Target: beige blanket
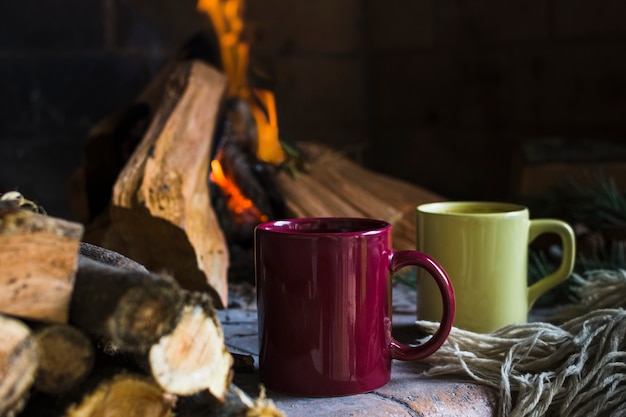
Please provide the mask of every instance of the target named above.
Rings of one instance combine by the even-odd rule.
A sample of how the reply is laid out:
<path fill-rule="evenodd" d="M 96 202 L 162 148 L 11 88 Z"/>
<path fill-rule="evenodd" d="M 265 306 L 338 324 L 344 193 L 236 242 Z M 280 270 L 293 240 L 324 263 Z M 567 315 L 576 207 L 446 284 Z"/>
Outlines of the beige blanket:
<path fill-rule="evenodd" d="M 488 334 L 478 334 L 454 328 L 445 344 L 433 355 L 425 360 L 432 366 L 428 372 L 432 375 L 465 376 L 493 388 L 499 393 L 498 416 L 552 416 L 567 417 L 626 416 L 626 309 L 626 271 L 599 270 L 588 272 L 583 280 L 580 276 L 571 277 L 582 282 L 578 290 L 579 300 L 558 310 L 555 315 L 545 322 L 536 322 L 507 326 Z M 418 321 L 418 325 L 432 331 L 438 327 L 438 323 Z"/>

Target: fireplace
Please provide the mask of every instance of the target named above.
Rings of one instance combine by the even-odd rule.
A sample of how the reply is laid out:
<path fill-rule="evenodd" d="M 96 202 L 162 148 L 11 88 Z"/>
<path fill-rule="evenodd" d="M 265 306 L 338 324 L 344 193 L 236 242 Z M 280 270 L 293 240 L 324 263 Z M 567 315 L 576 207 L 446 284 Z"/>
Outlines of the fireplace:
<path fill-rule="evenodd" d="M 317 161 L 315 177 L 307 183 L 296 182 L 285 172 L 272 178 L 293 193 L 305 190 L 304 207 L 290 206 L 291 212 L 302 216 L 313 203 L 333 201 L 333 213 L 345 208 L 345 196 L 365 198 L 369 216 L 394 218 L 394 243 L 411 246 L 414 205 L 423 198 L 508 199 L 517 190 L 511 184 L 512 162 L 525 142 L 548 136 L 560 137 L 557 148 L 566 149 L 579 138 L 600 138 L 622 146 L 626 126 L 622 120 L 626 105 L 623 5 L 619 0 L 611 0 L 598 4 L 559 1 L 518 3 L 398 0 L 391 2 L 322 0 L 305 2 L 249 1 L 245 31 L 250 43 L 251 76 L 256 86 L 273 92 L 281 135 L 292 142 L 321 143 L 336 151 Z M 149 86 L 165 65 L 193 35 L 207 28 L 207 17 L 198 11 L 197 0 L 170 1 L 158 0 L 43 1 L 6 3 L 0 14 L 0 73 L 3 77 L 0 135 L 0 192 L 16 189 L 45 208 L 52 223 L 78 218 L 71 188 L 76 170 L 86 159 L 86 139 L 102 118 L 128 105 Z M 130 109 L 139 121 L 146 109 L 140 105 Z M 342 185 L 345 193 L 337 196 L 332 186 Z M 622 158 L 620 152 L 611 152 L 610 158 Z"/>
<path fill-rule="evenodd" d="M 626 102 L 626 58 L 622 55 L 625 27 L 619 18 L 623 5 L 617 0 L 605 2 L 600 6 L 565 2 L 520 2 L 519 7 L 504 7 L 496 2 L 464 2 L 396 1 L 392 3 L 322 0 L 311 2 L 248 2 L 246 28 L 250 42 L 253 72 L 258 82 L 275 92 L 281 134 L 294 140 L 319 141 L 343 150 L 364 166 L 419 184 L 451 198 L 505 198 L 512 195 L 511 164 L 522 141 L 551 135 L 574 140 L 583 137 L 622 142 L 626 129 L 622 117 Z M 3 107 L 0 116 L 0 188 L 17 189 L 41 203 L 53 215 L 73 217 L 67 192 L 68 179 L 84 157 L 84 138 L 97 120 L 128 102 L 147 85 L 174 51 L 207 22 L 197 10 L 195 0 L 177 2 L 136 0 L 62 1 L 53 3 L 42 1 L 2 5 L 0 41 Z"/>

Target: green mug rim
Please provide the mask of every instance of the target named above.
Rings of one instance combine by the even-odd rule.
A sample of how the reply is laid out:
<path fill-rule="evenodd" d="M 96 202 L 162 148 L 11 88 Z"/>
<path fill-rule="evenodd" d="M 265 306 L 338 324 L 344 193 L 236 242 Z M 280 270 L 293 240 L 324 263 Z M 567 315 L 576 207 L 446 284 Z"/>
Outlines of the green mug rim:
<path fill-rule="evenodd" d="M 497 201 L 441 201 L 422 204 L 418 205 L 416 209 L 419 213 L 430 214 L 435 214 L 451 216 L 492 216 L 515 215 L 528 212 L 528 208 L 523 205 L 514 203 Z M 485 211 L 486 206 L 492 209 L 489 211 Z M 465 209 L 462 211 L 456 211 L 461 207 Z M 476 209 L 475 213 L 472 209 Z"/>

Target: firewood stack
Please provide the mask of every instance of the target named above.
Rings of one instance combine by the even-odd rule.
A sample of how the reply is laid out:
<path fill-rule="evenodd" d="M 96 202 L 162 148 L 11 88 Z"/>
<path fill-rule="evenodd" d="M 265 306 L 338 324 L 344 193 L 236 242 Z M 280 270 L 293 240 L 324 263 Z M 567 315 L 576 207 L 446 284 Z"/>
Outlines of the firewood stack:
<path fill-rule="evenodd" d="M 48 216 L 27 208 L 18 200 L 0 199 L 0 278 L 0 327 L 4 336 L 0 339 L 0 416 L 102 416 L 106 415 L 135 416 L 231 416 L 248 415 L 279 416 L 283 414 L 262 398 L 253 400 L 232 384 L 233 358 L 225 346 L 223 333 L 210 293 L 184 289 L 172 276 L 148 271 L 144 266 L 116 252 L 82 242 L 83 228 L 81 224 Z"/>

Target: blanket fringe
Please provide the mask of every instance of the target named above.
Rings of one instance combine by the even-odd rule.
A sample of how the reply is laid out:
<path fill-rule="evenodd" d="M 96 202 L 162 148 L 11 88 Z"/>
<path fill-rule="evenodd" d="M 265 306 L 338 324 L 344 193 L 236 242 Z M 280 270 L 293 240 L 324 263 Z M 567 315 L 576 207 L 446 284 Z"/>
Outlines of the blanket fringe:
<path fill-rule="evenodd" d="M 626 309 L 626 271 L 590 271 L 578 292 L 579 302 L 563 307 L 554 315 L 555 323 L 539 322 L 509 325 L 488 334 L 481 334 L 453 328 L 448 339 L 436 353 L 425 359 L 430 366 L 427 374 L 431 376 L 464 376 L 491 387 L 499 393 L 498 416 L 531 417 L 550 416 L 577 417 L 626 415 Z M 417 321 L 417 325 L 433 333 L 439 324 L 435 322 Z"/>

